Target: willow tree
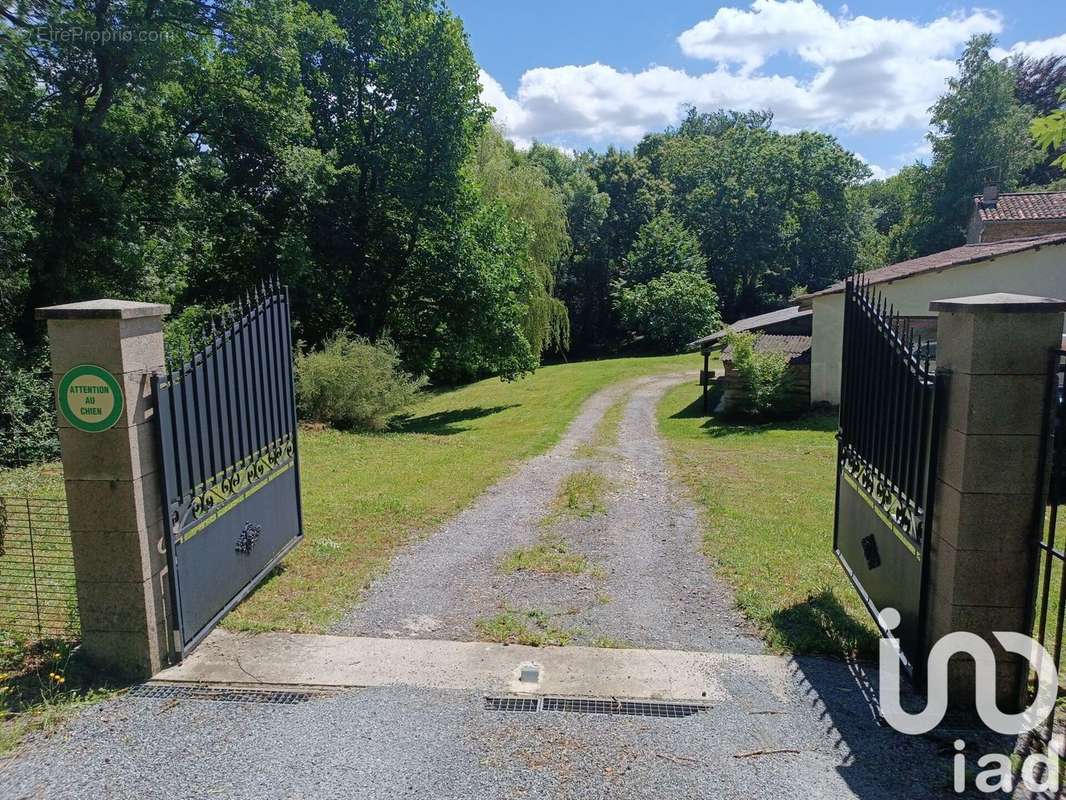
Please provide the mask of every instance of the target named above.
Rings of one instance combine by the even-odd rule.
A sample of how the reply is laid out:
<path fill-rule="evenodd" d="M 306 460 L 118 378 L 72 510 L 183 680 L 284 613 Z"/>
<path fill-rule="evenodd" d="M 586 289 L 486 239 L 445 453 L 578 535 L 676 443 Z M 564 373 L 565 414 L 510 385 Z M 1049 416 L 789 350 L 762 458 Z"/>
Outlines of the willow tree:
<path fill-rule="evenodd" d="M 556 269 L 569 252 L 571 242 L 567 229 L 566 209 L 564 201 L 543 170 L 504 138 L 494 126 L 486 125 L 481 134 L 471 165 L 473 176 L 486 202 L 502 204 L 515 224 L 524 225 L 528 230 L 528 244 L 523 265 L 529 275 L 526 284 L 524 332 L 535 354 L 552 350 L 565 350 L 569 345 L 569 318 L 565 304 L 555 296 Z"/>

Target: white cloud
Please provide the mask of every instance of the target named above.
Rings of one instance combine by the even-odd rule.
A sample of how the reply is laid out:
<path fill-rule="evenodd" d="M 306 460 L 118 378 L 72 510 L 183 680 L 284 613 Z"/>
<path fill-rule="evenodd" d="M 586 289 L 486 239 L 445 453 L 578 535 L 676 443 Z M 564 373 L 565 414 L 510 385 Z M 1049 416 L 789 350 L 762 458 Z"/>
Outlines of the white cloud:
<path fill-rule="evenodd" d="M 896 174 L 899 170 L 897 169 L 887 169 L 871 162 L 860 153 L 854 152 L 855 157 L 867 165 L 871 172 L 870 180 L 882 180 Z"/>
<path fill-rule="evenodd" d="M 497 109 L 496 119 L 513 139 L 521 143 L 535 138 L 630 143 L 645 133 L 678 122 L 684 106 L 772 109 L 781 128 L 816 128 L 840 131 L 879 131 L 927 127 L 929 109 L 955 70 L 954 59 L 964 42 L 975 33 L 1000 31 L 1003 22 L 997 13 L 979 10 L 942 17 L 925 24 L 901 19 L 851 17 L 845 8 L 837 17 L 813 0 L 755 0 L 749 8 L 723 8 L 677 37 L 681 48 L 688 56 L 715 61 L 710 70 L 697 73 L 657 65 L 630 73 L 599 63 L 530 69 L 521 77 L 516 93 L 510 97 L 490 75 L 482 72 L 483 98 Z M 816 68 L 809 80 L 763 70 L 769 59 L 781 53 L 795 56 Z"/>
<path fill-rule="evenodd" d="M 974 34 L 1001 31 L 1002 21 L 998 13 L 979 10 L 967 14 L 957 13 L 923 24 L 901 19 L 858 17 L 849 17 L 846 10 L 837 18 L 814 0 L 755 0 L 749 10 L 728 7 L 719 9 L 714 16 L 683 32 L 677 39 L 683 51 L 688 56 L 742 65 L 746 72 L 758 67 L 776 53 L 794 53 L 809 63 L 822 66 L 878 56 L 882 59 L 912 58 L 922 62 L 952 56 L 958 46 Z"/>
<path fill-rule="evenodd" d="M 1028 42 L 1018 42 L 1010 48 L 1010 53 L 1024 55 L 1038 59 L 1053 55 L 1066 55 L 1066 33 L 1056 37 Z"/>

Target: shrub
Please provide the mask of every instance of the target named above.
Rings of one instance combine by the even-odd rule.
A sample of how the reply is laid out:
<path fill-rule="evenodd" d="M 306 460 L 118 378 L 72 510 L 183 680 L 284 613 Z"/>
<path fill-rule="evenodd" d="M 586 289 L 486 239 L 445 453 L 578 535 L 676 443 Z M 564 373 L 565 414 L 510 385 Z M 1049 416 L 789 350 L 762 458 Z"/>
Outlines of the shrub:
<path fill-rule="evenodd" d="M 782 353 L 762 352 L 755 348 L 756 336 L 747 332 L 733 332 L 726 336 L 726 345 L 732 348 L 733 366 L 741 382 L 742 394 L 738 402 L 739 410 L 745 414 L 757 417 L 781 417 L 795 413 L 799 408 L 792 390 L 794 386 L 794 378 L 789 368 L 789 358 Z"/>
<path fill-rule="evenodd" d="M 28 368 L 8 360 L 10 353 L 0 358 L 0 443 L 0 467 L 10 467 L 56 459 L 60 455 L 51 380 L 46 358 L 39 359 Z"/>
<path fill-rule="evenodd" d="M 204 344 L 202 334 L 213 318 L 220 319 L 231 308 L 227 305 L 222 305 L 211 308 L 201 305 L 190 305 L 168 318 L 164 327 L 165 346 L 168 354 L 188 354 L 199 349 Z"/>
<path fill-rule="evenodd" d="M 714 286 L 701 275 L 691 272 L 669 272 L 644 284 L 618 287 L 615 297 L 615 305 L 625 327 L 632 333 L 642 337 L 650 345 L 675 353 L 687 343 L 714 330 L 721 324 L 718 308 L 718 299 Z"/>
<path fill-rule="evenodd" d="M 328 424 L 338 428 L 381 430 L 387 426 L 388 419 L 413 401 L 427 381 L 424 377 L 414 377 L 402 370 L 397 349 L 387 339 L 374 344 L 363 338 L 340 333 L 326 342 L 321 350 L 296 355 L 296 385 L 299 411 L 302 418 Z"/>

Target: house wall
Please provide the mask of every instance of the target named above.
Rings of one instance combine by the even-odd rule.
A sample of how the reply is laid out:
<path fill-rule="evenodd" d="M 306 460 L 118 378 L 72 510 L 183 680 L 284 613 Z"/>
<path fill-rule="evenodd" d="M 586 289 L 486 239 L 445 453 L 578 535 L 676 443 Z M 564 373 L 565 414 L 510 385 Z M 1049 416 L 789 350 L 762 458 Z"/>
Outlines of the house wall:
<path fill-rule="evenodd" d="M 1060 220 L 1010 221 L 990 221 L 981 223 L 978 241 L 985 243 L 1010 239 L 1066 232 L 1066 219 Z"/>
<path fill-rule="evenodd" d="M 930 316 L 929 303 L 935 300 L 997 292 L 1006 292 L 1039 296 L 1066 298 L 1066 245 L 1053 245 L 974 264 L 925 273 L 887 283 L 877 284 L 876 288 L 899 313 L 905 316 Z M 839 400 L 843 323 L 843 292 L 813 298 L 811 402 L 837 404 Z"/>

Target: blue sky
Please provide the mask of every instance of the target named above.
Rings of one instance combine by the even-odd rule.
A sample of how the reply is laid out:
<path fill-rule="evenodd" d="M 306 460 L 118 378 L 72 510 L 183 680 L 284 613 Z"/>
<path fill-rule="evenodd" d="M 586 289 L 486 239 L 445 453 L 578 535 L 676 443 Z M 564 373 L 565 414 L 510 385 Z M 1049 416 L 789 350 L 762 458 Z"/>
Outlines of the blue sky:
<path fill-rule="evenodd" d="M 685 103 L 701 107 L 771 107 L 781 129 L 816 128 L 833 134 L 872 165 L 876 175 L 889 174 L 925 154 L 926 111 L 954 70 L 953 63 L 969 35 L 982 32 L 996 33 L 1003 52 L 1066 53 L 1066 2 L 987 2 L 978 6 L 950 3 L 819 3 L 814 0 L 757 0 L 753 2 L 717 3 L 677 0 L 655 3 L 632 0 L 539 0 L 535 4 L 504 0 L 449 0 L 450 8 L 463 19 L 480 66 L 485 99 L 497 108 L 497 121 L 520 146 L 536 139 L 569 148 L 631 146 L 642 133 L 676 122 Z"/>

